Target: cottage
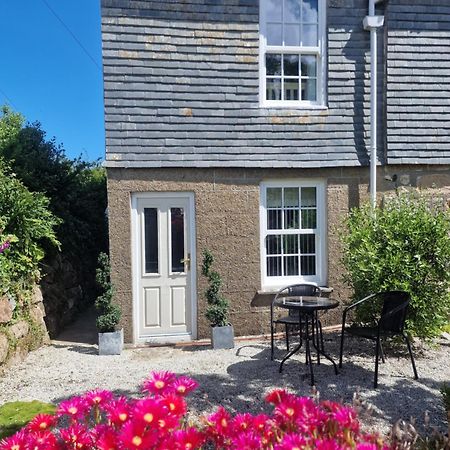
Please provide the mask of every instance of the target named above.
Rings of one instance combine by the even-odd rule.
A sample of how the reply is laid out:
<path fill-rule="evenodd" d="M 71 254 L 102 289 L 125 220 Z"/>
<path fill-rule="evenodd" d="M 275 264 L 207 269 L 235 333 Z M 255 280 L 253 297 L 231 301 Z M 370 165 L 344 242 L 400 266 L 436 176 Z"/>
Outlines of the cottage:
<path fill-rule="evenodd" d="M 225 293 L 231 304 L 231 319 L 238 335 L 259 334 L 268 330 L 268 311 L 261 300 L 281 286 L 303 280 L 334 288 L 335 297 L 344 299 L 349 295 L 342 283 L 337 228 L 350 208 L 378 195 L 401 186 L 450 188 L 450 4 L 445 0 L 167 0 L 102 0 L 103 61 L 111 257 L 117 297 L 123 308 L 126 342 L 172 342 L 206 337 L 210 334 L 204 314 L 203 281 L 200 275 L 201 255 L 204 248 L 212 250 L 225 283 Z"/>

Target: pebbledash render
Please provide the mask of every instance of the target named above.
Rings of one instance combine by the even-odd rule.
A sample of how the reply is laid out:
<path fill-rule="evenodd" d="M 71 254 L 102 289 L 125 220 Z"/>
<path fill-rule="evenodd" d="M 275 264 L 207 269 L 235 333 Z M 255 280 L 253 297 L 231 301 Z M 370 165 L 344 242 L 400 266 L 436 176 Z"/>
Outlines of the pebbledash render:
<path fill-rule="evenodd" d="M 204 280 L 201 275 L 202 252 L 207 247 L 215 256 L 215 269 L 223 276 L 225 296 L 230 300 L 231 320 L 237 335 L 262 334 L 269 330 L 267 302 L 279 287 L 304 280 L 333 289 L 333 297 L 345 301 L 351 294 L 343 283 L 338 230 L 350 208 L 369 200 L 370 129 L 376 112 L 377 198 L 399 187 L 433 189 L 448 202 L 450 195 L 450 8 L 447 0 L 402 0 L 376 1 L 376 11 L 367 12 L 372 0 L 102 0 L 103 57 L 111 263 L 117 301 L 122 305 L 125 342 L 174 342 L 209 337 L 209 325 L 205 319 Z M 370 33 L 363 24 L 371 14 L 377 37 L 377 94 L 371 97 Z M 339 310 L 325 316 L 331 324 L 339 318 Z"/>

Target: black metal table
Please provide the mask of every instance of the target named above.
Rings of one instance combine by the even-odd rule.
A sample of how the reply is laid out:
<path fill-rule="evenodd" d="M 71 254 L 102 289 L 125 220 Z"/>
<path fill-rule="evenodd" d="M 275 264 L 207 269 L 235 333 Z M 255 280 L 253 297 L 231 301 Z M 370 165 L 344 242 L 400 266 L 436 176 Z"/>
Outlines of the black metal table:
<path fill-rule="evenodd" d="M 319 325 L 317 317 L 317 312 L 323 310 L 327 310 L 335 308 L 339 305 L 338 301 L 329 298 L 310 296 L 285 296 L 276 300 L 274 306 L 298 312 L 299 318 L 300 342 L 293 350 L 289 351 L 281 361 L 279 371 L 282 372 L 283 366 L 286 360 L 299 351 L 302 346 L 304 337 L 305 342 L 306 362 L 309 366 L 310 370 L 311 385 L 314 385 L 314 374 L 311 354 L 310 343 L 311 341 L 317 352 L 319 365 L 320 363 L 320 355 L 322 355 L 332 363 L 336 374 L 338 374 L 337 366 L 333 359 L 325 352 L 323 342 L 321 328 L 319 331 Z M 303 334 L 303 326 L 305 329 Z"/>

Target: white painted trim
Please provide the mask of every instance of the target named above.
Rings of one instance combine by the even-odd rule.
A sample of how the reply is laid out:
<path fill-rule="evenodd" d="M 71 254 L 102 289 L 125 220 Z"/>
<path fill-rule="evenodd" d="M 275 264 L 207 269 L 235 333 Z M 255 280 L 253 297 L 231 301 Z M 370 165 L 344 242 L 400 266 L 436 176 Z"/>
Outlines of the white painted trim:
<path fill-rule="evenodd" d="M 307 282 L 314 283 L 320 286 L 326 285 L 328 276 L 326 252 L 327 246 L 327 225 L 326 206 L 327 202 L 326 195 L 326 182 L 322 179 L 312 179 L 295 179 L 267 180 L 260 183 L 260 259 L 261 281 L 261 290 L 270 290 L 283 287 L 290 284 L 301 282 Z M 281 187 L 279 188 L 294 187 L 298 188 L 305 187 L 316 187 L 317 191 L 317 230 L 316 239 L 320 237 L 319 245 L 316 246 L 316 266 L 317 272 L 316 276 L 303 276 L 273 277 L 269 280 L 266 274 L 266 262 L 265 233 L 267 229 L 266 196 L 266 189 L 269 187 Z"/>
<path fill-rule="evenodd" d="M 266 0 L 259 0 L 259 107 L 270 108 L 315 109 L 326 109 L 327 87 L 326 89 L 327 51 L 327 29 L 326 25 L 327 15 L 326 0 L 318 0 L 318 47 L 286 46 L 268 46 L 266 35 L 266 9 L 264 5 Z M 308 101 L 266 100 L 266 77 L 265 54 L 268 52 L 279 52 L 285 54 L 308 54 L 317 55 L 317 80 L 316 84 L 317 100 L 314 102 Z"/>
<path fill-rule="evenodd" d="M 197 300 L 197 265 L 196 242 L 195 202 L 194 193 L 190 192 L 142 192 L 131 194 L 131 254 L 132 266 L 132 291 L 133 343 L 172 343 L 189 341 L 197 339 L 197 313 L 198 309 Z M 192 330 L 190 334 L 182 333 L 176 333 L 169 335 L 145 336 L 139 337 L 138 331 L 139 281 L 139 256 L 138 245 L 140 245 L 139 234 L 139 217 L 137 207 L 138 200 L 143 199 L 170 199 L 168 198 L 181 199 L 179 198 L 188 199 L 189 209 L 190 248 L 191 260 L 190 280 L 191 290 L 191 318 Z"/>

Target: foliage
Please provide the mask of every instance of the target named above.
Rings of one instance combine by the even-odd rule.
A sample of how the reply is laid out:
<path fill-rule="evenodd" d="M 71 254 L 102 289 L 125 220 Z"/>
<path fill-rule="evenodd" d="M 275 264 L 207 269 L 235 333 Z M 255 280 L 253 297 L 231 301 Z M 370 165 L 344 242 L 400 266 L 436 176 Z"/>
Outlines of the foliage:
<path fill-rule="evenodd" d="M 96 323 L 98 331 L 102 333 L 115 331 L 116 327 L 120 320 L 121 316 L 121 311 L 119 306 L 111 302 L 114 296 L 114 287 L 111 282 L 111 269 L 108 255 L 104 253 L 100 253 L 98 260 L 98 267 L 96 271 L 96 280 L 102 292 L 96 299 L 95 305 L 99 313 Z"/>
<path fill-rule="evenodd" d="M 54 405 L 35 400 L 30 402 L 9 402 L 0 406 L 0 439 L 15 433 L 23 427 L 38 414 L 55 414 L 56 408 Z"/>
<path fill-rule="evenodd" d="M 78 158 L 73 160 L 66 157 L 64 148 L 53 140 L 48 140 L 39 123 L 23 125 L 22 117 L 4 108 L 0 120 L 0 156 L 7 160 L 16 175 L 31 191 L 44 193 L 49 199 L 49 208 L 61 220 L 56 231 L 63 253 L 78 270 L 84 283 L 83 290 L 92 292 L 95 286 L 94 274 L 99 252 L 107 250 L 107 223 L 105 212 L 107 204 L 106 195 L 106 174 L 104 169 L 100 167 L 98 162 L 85 162 Z M 52 251 L 51 247 L 46 249 L 48 254 Z"/>
<path fill-rule="evenodd" d="M 59 224 L 59 220 L 49 211 L 49 201 L 43 194 L 30 192 L 9 170 L 4 162 L 0 160 L 0 242 L 2 249 L 0 253 L 0 276 L 1 282 L 0 293 L 17 297 L 21 291 L 31 289 L 33 283 L 40 278 L 39 263 L 44 256 L 43 246 L 45 242 L 58 247 L 59 243 L 56 238 L 54 229 Z"/>
<path fill-rule="evenodd" d="M 435 205 L 431 200 L 416 194 L 403 193 L 392 199 L 389 199 L 383 207 L 377 207 L 373 212 L 368 205 L 351 211 L 346 223 L 347 228 L 342 235 L 344 250 L 343 262 L 347 271 L 346 280 L 354 290 L 354 298 L 359 299 L 373 292 L 388 290 L 403 290 L 409 292 L 412 298 L 407 321 L 408 332 L 423 338 L 429 338 L 437 335 L 444 324 L 448 322 L 450 310 L 450 216 L 449 211 Z M 373 318 L 378 305 L 367 303 L 364 307 L 358 308 L 357 320 L 367 322 Z"/>
<path fill-rule="evenodd" d="M 441 388 L 440 390 L 443 397 L 443 403 L 446 410 L 446 411 L 450 412 L 450 385 L 444 384 Z"/>
<path fill-rule="evenodd" d="M 205 292 L 205 296 L 208 304 L 205 315 L 210 322 L 212 327 L 229 326 L 228 311 L 229 305 L 227 300 L 222 295 L 220 291 L 223 284 L 221 276 L 218 272 L 211 270 L 214 260 L 212 253 L 209 250 L 205 249 L 203 253 L 202 274 L 207 278 L 209 285 Z"/>
<path fill-rule="evenodd" d="M 60 403 L 55 415 L 39 415 L 18 433 L 0 443 L 0 450 L 9 450 L 27 448 L 98 450 L 117 448 L 126 450 L 139 449 L 191 449 L 210 448 L 291 450 L 295 448 L 329 450 L 366 450 L 389 449 L 378 436 L 361 433 L 355 410 L 337 403 L 326 401 L 317 404 L 311 398 L 299 397 L 282 390 L 275 390 L 266 397 L 267 402 L 273 404 L 274 408 L 272 415 L 243 413 L 233 416 L 221 407 L 216 412 L 200 418 L 196 425 L 189 424 L 186 418 L 187 408 L 185 396 L 197 387 L 197 382 L 187 377 L 179 377 L 169 372 L 153 372 L 143 385 L 144 398 L 136 399 L 115 396 L 111 391 L 96 390 Z"/>

